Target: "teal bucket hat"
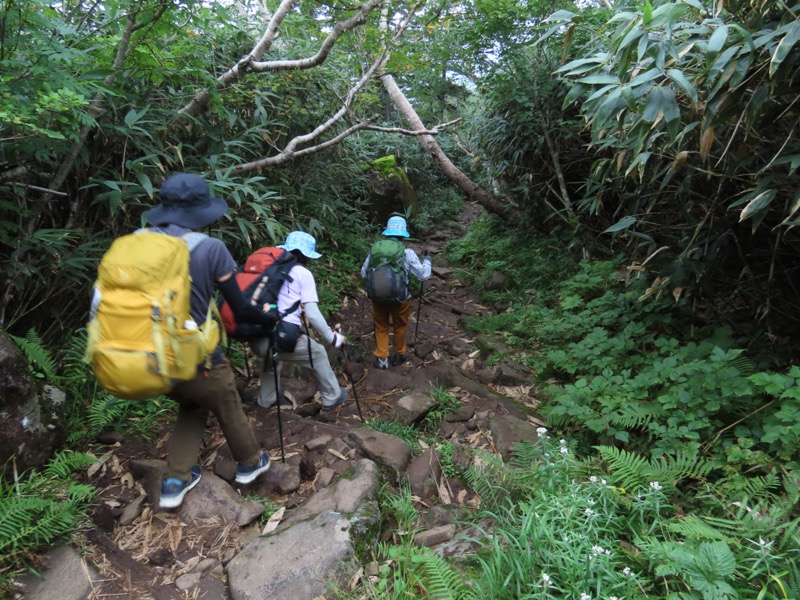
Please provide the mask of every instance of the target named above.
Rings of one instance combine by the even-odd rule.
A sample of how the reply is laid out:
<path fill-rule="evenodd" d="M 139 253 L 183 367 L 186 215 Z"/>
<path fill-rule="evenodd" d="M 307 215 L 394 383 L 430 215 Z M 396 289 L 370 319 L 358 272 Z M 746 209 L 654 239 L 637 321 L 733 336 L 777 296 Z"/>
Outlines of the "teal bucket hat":
<path fill-rule="evenodd" d="M 407 224 L 405 219 L 400 216 L 391 216 L 388 221 L 386 229 L 381 234 L 385 236 L 394 236 L 408 238 L 410 235 L 407 230 Z"/>
<path fill-rule="evenodd" d="M 307 233 L 299 231 L 293 231 L 286 237 L 286 243 L 277 247 L 289 251 L 298 250 L 305 256 L 310 259 L 315 259 L 319 258 L 323 255 L 315 251 L 316 245 L 316 241 L 314 237 Z"/>

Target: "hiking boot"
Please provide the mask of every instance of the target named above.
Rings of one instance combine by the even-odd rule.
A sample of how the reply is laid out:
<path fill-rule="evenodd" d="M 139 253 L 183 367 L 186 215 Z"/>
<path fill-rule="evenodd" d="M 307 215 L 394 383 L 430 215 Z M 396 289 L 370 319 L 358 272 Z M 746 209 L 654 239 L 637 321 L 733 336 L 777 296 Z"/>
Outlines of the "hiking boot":
<path fill-rule="evenodd" d="M 159 501 L 159 507 L 163 509 L 168 509 L 175 508 L 181 505 L 186 493 L 198 484 L 201 478 L 201 466 L 195 465 L 191 471 L 190 479 L 187 482 L 177 478 L 167 478 L 162 481 L 161 490 Z"/>
<path fill-rule="evenodd" d="M 410 357 L 409 353 L 405 352 L 407 353 L 394 354 L 390 357 L 389 361 L 392 366 L 397 366 L 401 365 L 407 361 Z"/>
<path fill-rule="evenodd" d="M 374 363 L 374 368 L 379 369 L 388 369 L 389 365 L 389 363 L 388 358 L 376 358 L 375 362 Z"/>
<path fill-rule="evenodd" d="M 342 404 L 345 403 L 348 397 L 347 389 L 342 388 L 339 398 L 331 405 L 323 405 L 321 411 L 325 413 L 331 412 L 336 408 Z"/>
<path fill-rule="evenodd" d="M 267 471 L 270 467 L 270 459 L 267 453 L 263 449 L 260 453 L 259 462 L 254 466 L 250 467 L 238 466 L 235 479 L 236 484 L 247 484 L 252 482 L 261 474 Z"/>

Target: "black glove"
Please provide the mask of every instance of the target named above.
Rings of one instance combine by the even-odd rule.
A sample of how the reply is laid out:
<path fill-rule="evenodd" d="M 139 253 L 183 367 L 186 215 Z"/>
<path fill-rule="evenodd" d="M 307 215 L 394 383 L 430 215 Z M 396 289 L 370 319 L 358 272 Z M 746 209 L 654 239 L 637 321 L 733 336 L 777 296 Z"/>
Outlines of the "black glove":
<path fill-rule="evenodd" d="M 232 277 L 223 282 L 217 282 L 217 285 L 232 311 L 238 324 L 242 322 L 261 324 L 270 326 L 274 325 L 274 319 L 268 316 L 258 307 L 250 305 L 245 299 L 236 282 L 235 277 Z"/>

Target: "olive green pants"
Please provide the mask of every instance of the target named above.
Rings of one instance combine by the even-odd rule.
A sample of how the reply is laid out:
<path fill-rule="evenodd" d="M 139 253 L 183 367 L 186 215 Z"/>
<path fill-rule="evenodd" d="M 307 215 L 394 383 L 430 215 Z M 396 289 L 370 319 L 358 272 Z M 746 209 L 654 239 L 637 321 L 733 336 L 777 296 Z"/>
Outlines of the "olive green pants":
<path fill-rule="evenodd" d="M 178 417 L 168 445 L 167 467 L 164 478 L 173 477 L 186 481 L 190 478 L 191 468 L 196 464 L 206 428 L 209 412 L 214 414 L 228 443 L 233 458 L 242 466 L 250 467 L 258 464 L 260 448 L 253 431 L 243 410 L 241 401 L 235 385 L 234 373 L 226 361 L 189 381 L 178 384 L 169 395 L 179 406 Z"/>

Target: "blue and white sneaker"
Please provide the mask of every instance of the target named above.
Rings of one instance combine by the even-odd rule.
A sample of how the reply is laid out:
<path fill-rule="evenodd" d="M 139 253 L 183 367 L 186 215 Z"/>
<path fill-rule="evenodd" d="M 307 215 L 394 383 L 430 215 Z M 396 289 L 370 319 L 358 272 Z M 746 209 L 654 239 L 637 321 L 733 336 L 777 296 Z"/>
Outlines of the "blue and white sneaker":
<path fill-rule="evenodd" d="M 159 503 L 159 507 L 163 509 L 175 508 L 181 505 L 186 494 L 190 490 L 198 484 L 201 478 L 201 468 L 198 464 L 192 468 L 190 480 L 186 481 L 176 478 L 167 478 L 162 482 Z"/>
<path fill-rule="evenodd" d="M 237 469 L 235 480 L 236 484 L 247 484 L 252 482 L 261 474 L 267 471 L 270 467 L 270 459 L 267 453 L 263 449 L 260 453 L 260 459 L 256 466 L 248 467 L 244 467 L 240 465 Z"/>

